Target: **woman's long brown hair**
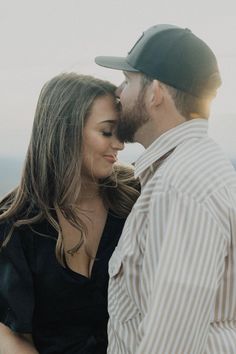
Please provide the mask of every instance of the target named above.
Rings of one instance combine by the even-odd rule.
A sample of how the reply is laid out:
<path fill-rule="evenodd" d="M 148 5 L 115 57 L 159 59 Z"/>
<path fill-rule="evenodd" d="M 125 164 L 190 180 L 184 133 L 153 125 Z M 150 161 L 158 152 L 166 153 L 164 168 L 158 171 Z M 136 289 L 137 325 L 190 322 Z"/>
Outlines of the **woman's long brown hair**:
<path fill-rule="evenodd" d="M 2 247 L 6 246 L 14 230 L 22 225 L 32 225 L 45 219 L 58 231 L 58 238 L 56 248 L 56 254 L 59 261 L 63 264 L 64 255 L 63 238 L 57 219 L 55 210 L 59 209 L 67 220 L 81 232 L 81 239 L 77 241 L 80 246 L 86 236 L 86 228 L 79 216 L 76 207 L 81 188 L 82 138 L 84 125 L 96 98 L 108 95 L 113 96 L 115 106 L 115 86 L 109 82 L 92 77 L 73 73 L 64 73 L 55 77 L 46 83 L 41 91 L 36 109 L 31 137 L 19 186 L 14 190 L 6 195 L 0 202 L 0 223 L 8 221 L 11 226 L 6 235 Z M 138 182 L 134 179 L 132 169 L 124 166 L 116 166 L 111 176 L 102 181 L 100 189 L 105 203 L 110 208 L 118 215 L 123 217 L 128 214 L 139 194 L 138 189 Z"/>

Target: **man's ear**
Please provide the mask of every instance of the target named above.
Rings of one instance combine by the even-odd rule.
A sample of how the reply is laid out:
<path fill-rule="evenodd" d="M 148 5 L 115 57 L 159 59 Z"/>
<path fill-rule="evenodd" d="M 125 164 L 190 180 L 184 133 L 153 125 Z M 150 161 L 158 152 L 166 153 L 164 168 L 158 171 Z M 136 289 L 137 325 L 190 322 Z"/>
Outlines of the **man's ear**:
<path fill-rule="evenodd" d="M 150 88 L 150 90 L 148 96 L 148 102 L 151 106 L 155 107 L 159 106 L 163 99 L 163 88 L 159 81 L 157 80 L 153 80 L 149 88 Z"/>

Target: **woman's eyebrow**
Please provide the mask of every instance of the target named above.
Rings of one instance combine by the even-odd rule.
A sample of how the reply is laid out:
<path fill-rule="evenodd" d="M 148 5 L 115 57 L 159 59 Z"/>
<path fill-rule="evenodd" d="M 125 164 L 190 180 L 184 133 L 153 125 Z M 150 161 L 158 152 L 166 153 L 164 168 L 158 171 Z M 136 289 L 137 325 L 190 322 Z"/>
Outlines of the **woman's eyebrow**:
<path fill-rule="evenodd" d="M 112 120 L 113 119 L 109 120 L 105 120 L 98 123 L 100 124 L 105 123 L 109 123 L 114 124 L 118 121 L 114 119 Z"/>

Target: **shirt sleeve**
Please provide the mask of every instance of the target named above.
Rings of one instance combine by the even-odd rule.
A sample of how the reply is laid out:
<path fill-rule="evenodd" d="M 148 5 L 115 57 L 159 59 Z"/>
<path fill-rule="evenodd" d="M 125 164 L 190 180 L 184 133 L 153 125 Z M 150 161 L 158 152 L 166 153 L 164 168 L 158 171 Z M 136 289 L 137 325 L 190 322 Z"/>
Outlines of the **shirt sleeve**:
<path fill-rule="evenodd" d="M 27 259 L 26 250 L 23 246 L 21 236 L 19 232 L 15 230 L 8 244 L 0 251 L 0 321 L 15 331 L 21 333 L 32 333 L 32 317 L 34 305 L 34 297 L 32 273 Z M 4 236 L 4 229 L 1 224 L 0 231 L 0 241 L 2 241 Z"/>
<path fill-rule="evenodd" d="M 149 223 L 150 239 L 157 238 L 160 245 L 157 254 L 156 267 L 153 271 L 154 284 L 149 285 L 152 290 L 148 302 L 148 310 L 139 328 L 139 343 L 136 354 L 148 353 L 153 354 L 173 353 L 184 354 L 190 353 L 195 354 L 203 353 L 206 345 L 217 288 L 224 269 L 224 263 L 227 247 L 227 242 L 217 224 L 204 206 L 195 200 L 173 191 L 166 196 L 159 196 L 152 206 L 153 218 Z"/>

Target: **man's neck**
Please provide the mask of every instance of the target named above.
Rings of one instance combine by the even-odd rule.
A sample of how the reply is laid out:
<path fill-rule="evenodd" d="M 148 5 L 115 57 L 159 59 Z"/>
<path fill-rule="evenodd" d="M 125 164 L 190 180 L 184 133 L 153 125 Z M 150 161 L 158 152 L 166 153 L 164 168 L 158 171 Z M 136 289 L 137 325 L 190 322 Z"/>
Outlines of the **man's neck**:
<path fill-rule="evenodd" d="M 139 143 L 145 147 L 143 148 L 148 148 L 153 142 L 163 134 L 171 129 L 187 121 L 186 120 L 186 119 L 180 115 L 176 115 L 175 117 L 173 116 L 171 120 L 170 117 L 160 117 L 152 119 L 151 119 L 139 129 L 136 133 L 134 137 L 134 141 Z"/>

